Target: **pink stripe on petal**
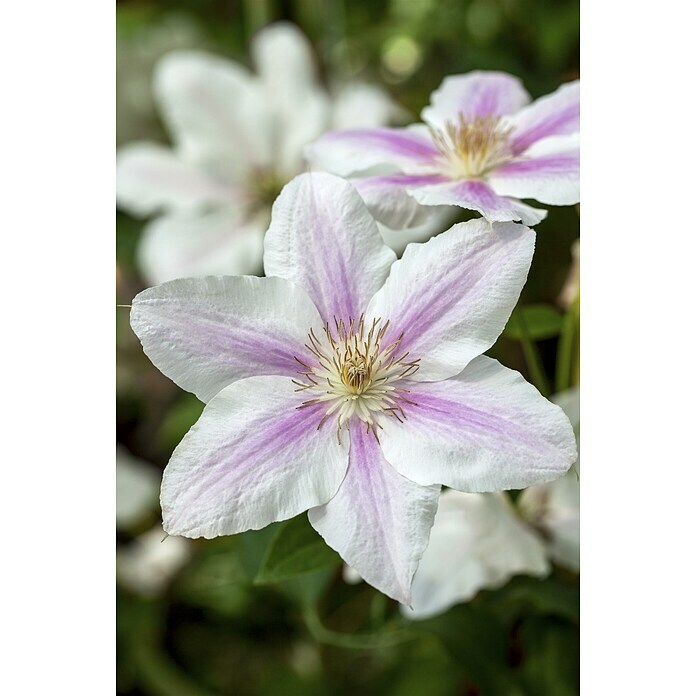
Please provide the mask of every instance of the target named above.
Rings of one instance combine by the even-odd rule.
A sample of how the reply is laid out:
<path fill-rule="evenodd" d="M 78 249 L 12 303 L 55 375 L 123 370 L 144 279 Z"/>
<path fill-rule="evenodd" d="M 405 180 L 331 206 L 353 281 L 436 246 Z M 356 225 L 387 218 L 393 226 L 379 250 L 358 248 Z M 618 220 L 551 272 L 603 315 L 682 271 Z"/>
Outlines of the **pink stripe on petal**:
<path fill-rule="evenodd" d="M 297 409 L 302 400 L 288 377 L 255 377 L 240 381 L 224 389 L 208 404 L 199 420 L 176 449 L 165 471 L 161 499 L 165 529 L 171 534 L 206 538 L 260 528 L 276 521 L 290 518 L 310 508 L 328 501 L 336 491 L 345 474 L 348 459 L 346 438 L 339 444 L 334 430 L 329 427 L 316 429 L 324 410 L 316 406 L 305 409 Z"/>
<path fill-rule="evenodd" d="M 529 103 L 529 96 L 519 79 L 506 73 L 490 71 L 476 71 L 461 75 L 447 76 L 440 86 L 431 96 L 431 104 L 422 111 L 423 120 L 435 128 L 441 129 L 449 122 L 457 123 L 460 115 L 467 119 L 472 119 L 476 117 L 501 116 L 513 113 Z"/>
<path fill-rule="evenodd" d="M 371 301 L 366 313 L 368 318 L 377 317 L 390 320 L 389 330 L 382 343 L 387 346 L 403 333 L 398 352 L 410 351 L 410 359 L 420 359 L 420 368 L 413 378 L 426 381 L 443 379 L 458 374 L 471 360 L 491 347 L 504 328 L 526 279 L 534 249 L 535 233 L 526 227 L 510 223 L 491 224 L 484 220 L 478 219 L 457 225 L 424 244 L 408 246 L 401 260 L 395 263 L 387 282 Z"/>
<path fill-rule="evenodd" d="M 538 141 L 551 136 L 578 134 L 580 126 L 580 85 L 577 81 L 563 85 L 556 91 L 537 100 L 509 118 L 509 123 L 514 127 L 513 138 L 513 148 L 515 153 L 521 153 Z"/>
<path fill-rule="evenodd" d="M 431 161 L 439 156 L 439 151 L 428 137 L 407 129 L 380 128 L 378 129 L 360 129 L 333 131 L 322 136 L 306 149 L 305 153 L 309 161 L 321 168 L 344 176 L 369 169 L 377 165 L 391 165 L 397 168 L 405 168 Z"/>
<path fill-rule="evenodd" d="M 322 321 L 304 290 L 278 278 L 210 276 L 205 278 L 176 280 L 145 290 L 134 298 L 130 324 L 141 341 L 144 351 L 156 366 L 182 388 L 195 393 L 202 401 L 208 401 L 224 387 L 237 380 L 256 375 L 273 375 L 294 376 L 298 367 L 295 356 L 306 361 L 309 354 L 304 345 L 309 328 L 319 329 Z"/>
<path fill-rule="evenodd" d="M 482 356 L 474 360 L 459 376 L 441 382 L 411 383 L 409 398 L 418 405 L 407 407 L 405 423 L 384 420 L 382 439 L 385 456 L 404 476 L 423 484 L 440 483 L 465 492 L 482 492 L 521 488 L 558 478 L 565 473 L 578 456 L 572 426 L 561 409 L 545 399 L 515 371 L 507 369 L 494 360 Z"/>
<path fill-rule="evenodd" d="M 411 582 L 421 556 L 426 546 L 437 507 L 440 486 L 423 486 L 416 484 L 397 473 L 385 459 L 373 434 L 367 433 L 361 424 L 355 423 L 351 429 L 351 440 L 348 472 L 337 493 L 327 504 L 309 511 L 310 522 L 332 548 L 338 551 L 344 560 L 368 582 L 389 596 L 405 604 L 410 602 Z"/>
<path fill-rule="evenodd" d="M 346 320 L 359 317 L 370 298 L 383 283 L 395 258 L 394 252 L 384 245 L 376 224 L 355 188 L 347 181 L 326 173 L 312 173 L 298 176 L 285 187 L 273 206 L 272 221 L 265 238 L 264 266 L 267 275 L 282 277 L 305 289 L 318 309 L 324 321 L 333 323 L 333 317 Z"/>

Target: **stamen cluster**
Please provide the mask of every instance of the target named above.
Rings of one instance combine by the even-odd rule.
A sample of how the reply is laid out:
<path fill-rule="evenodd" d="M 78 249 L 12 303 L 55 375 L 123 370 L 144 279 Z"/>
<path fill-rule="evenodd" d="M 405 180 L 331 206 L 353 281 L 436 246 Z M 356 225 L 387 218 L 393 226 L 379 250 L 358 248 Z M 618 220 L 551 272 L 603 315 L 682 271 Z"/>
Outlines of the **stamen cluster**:
<path fill-rule="evenodd" d="M 310 365 L 295 357 L 302 369 L 297 371 L 303 379 L 293 381 L 298 387 L 297 391 L 310 390 L 319 395 L 304 402 L 299 408 L 305 408 L 318 403 L 325 403 L 326 410 L 318 425 L 319 429 L 331 416 L 335 417 L 339 443 L 342 427 L 348 428 L 355 415 L 378 440 L 377 429 L 382 427 L 378 420 L 381 415 L 393 416 L 402 422 L 406 417 L 403 407 L 403 403 L 416 404 L 408 398 L 408 390 L 398 386 L 398 381 L 406 379 L 419 369 L 419 360 L 408 360 L 409 352 L 401 354 L 398 348 L 403 338 L 403 333 L 387 347 L 381 346 L 389 325 L 376 318 L 367 330 L 362 314 L 357 321 L 350 319 L 347 323 L 334 317 L 334 327 L 326 323 L 323 330 L 324 336 L 320 339 L 311 329 L 306 347 L 317 360 L 317 364 Z"/>
<path fill-rule="evenodd" d="M 480 177 L 511 158 L 512 154 L 509 137 L 513 127 L 501 125 L 501 118 L 497 116 L 476 117 L 468 120 L 460 112 L 458 122 L 447 121 L 444 131 L 431 129 L 433 140 L 445 159 L 451 175 L 456 178 L 465 177 Z"/>

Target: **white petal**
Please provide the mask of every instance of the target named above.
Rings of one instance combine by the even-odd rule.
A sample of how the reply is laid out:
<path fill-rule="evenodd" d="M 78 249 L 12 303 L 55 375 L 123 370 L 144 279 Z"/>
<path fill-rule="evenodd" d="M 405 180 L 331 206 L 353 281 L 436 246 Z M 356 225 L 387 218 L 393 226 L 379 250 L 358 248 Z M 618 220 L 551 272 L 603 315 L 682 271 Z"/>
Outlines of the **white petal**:
<path fill-rule="evenodd" d="M 160 478 L 159 473 L 154 466 L 129 454 L 125 448 L 118 446 L 116 456 L 116 517 L 117 527 L 128 529 L 139 523 L 156 508 L 157 496 Z"/>
<path fill-rule="evenodd" d="M 333 102 L 332 129 L 340 130 L 354 128 L 375 128 L 387 124 L 405 114 L 385 91 L 374 85 L 363 83 L 352 83 L 345 86 L 339 93 Z"/>
<path fill-rule="evenodd" d="M 122 147 L 117 154 L 116 186 L 117 204 L 123 209 L 135 215 L 146 216 L 164 210 L 194 210 L 213 205 L 229 204 L 239 198 L 240 192 L 235 186 L 224 184 L 196 166 L 182 161 L 174 152 L 162 146 L 150 143 L 138 143 Z"/>
<path fill-rule="evenodd" d="M 266 275 L 283 277 L 305 289 L 318 309 L 324 321 L 332 322 L 334 317 L 346 319 L 359 317 L 370 298 L 383 283 L 395 258 L 394 252 L 384 245 L 375 222 L 355 189 L 347 182 L 333 175 L 321 173 L 299 175 L 285 187 L 273 206 L 271 224 L 265 238 L 264 263 Z"/>
<path fill-rule="evenodd" d="M 410 604 L 411 582 L 419 560 L 427 544 L 439 496 L 439 486 L 420 486 L 399 475 L 384 458 L 379 445 L 373 434 L 356 424 L 350 431 L 350 453 L 348 471 L 337 493 L 327 504 L 309 511 L 309 521 L 333 549 L 366 581 L 389 596 L 405 604 Z"/>
<path fill-rule="evenodd" d="M 207 401 L 233 381 L 256 375 L 275 375 L 294 376 L 298 367 L 294 355 L 306 362 L 310 356 L 304 345 L 309 329 L 320 330 L 322 323 L 316 310 L 303 290 L 279 278 L 233 277 L 210 276 L 205 278 L 176 280 L 145 290 L 133 299 L 131 314 L 131 325 L 143 344 L 143 350 L 159 369 L 182 388 L 195 394 L 203 401 Z"/>
<path fill-rule="evenodd" d="M 170 130 L 179 150 L 187 161 L 201 163 L 216 170 L 235 172 L 243 177 L 251 168 L 268 166 L 272 163 L 271 126 L 262 84 L 240 65 L 219 57 L 196 51 L 178 51 L 167 54 L 157 65 L 154 86 L 165 121 Z"/>
<path fill-rule="evenodd" d="M 446 232 L 421 245 L 408 245 L 400 262 L 396 262 L 387 281 L 370 302 L 366 315 L 368 319 L 378 317 L 391 322 L 384 340 L 386 346 L 403 334 L 399 352 L 409 351 L 412 359 L 421 359 L 420 368 L 413 378 L 419 380 L 439 380 L 458 374 L 474 358 L 492 346 L 507 322 L 526 279 L 534 250 L 535 232 L 525 227 L 510 223 L 491 224 L 484 220 L 478 219 L 456 225 Z"/>
<path fill-rule="evenodd" d="M 383 419 L 380 437 L 385 457 L 403 475 L 422 485 L 438 483 L 466 492 L 488 492 L 521 488 L 554 480 L 566 473 L 578 456 L 572 427 L 562 410 L 547 400 L 518 373 L 485 356 L 481 356 L 472 361 L 459 376 L 439 382 L 411 382 L 404 385 L 410 391 L 408 398 L 416 404 L 404 406 L 406 417 L 402 424 L 392 417 Z"/>
<path fill-rule="evenodd" d="M 200 418 L 175 450 L 164 474 L 161 496 L 164 527 L 168 534 L 208 538 L 262 528 L 275 521 L 288 519 L 310 508 L 325 503 L 334 495 L 345 475 L 348 461 L 347 438 L 340 445 L 332 428 L 316 428 L 321 416 L 314 408 L 298 409 L 303 397 L 296 392 L 290 379 L 272 376 L 245 379 L 226 387 L 205 408 Z"/>
<path fill-rule="evenodd" d="M 424 619 L 444 611 L 455 604 L 470 600 L 482 589 L 494 589 L 501 586 L 515 574 L 546 575 L 549 569 L 541 539 L 518 517 L 504 494 L 470 494 L 449 490 L 443 493 L 430 537 L 430 542 L 422 558 L 413 583 L 412 610 L 402 606 L 402 613 L 409 618 Z"/>
<path fill-rule="evenodd" d="M 402 229 L 394 229 L 378 223 L 379 229 L 385 243 L 399 255 L 402 255 L 407 245 L 411 243 L 422 243 L 427 241 L 432 237 L 447 229 L 451 226 L 453 216 L 451 207 L 430 207 L 430 215 L 426 221 L 416 226 Z"/>
<path fill-rule="evenodd" d="M 263 239 L 270 215 L 265 211 L 246 219 L 240 216 L 241 209 L 226 207 L 203 214 L 168 216 L 162 217 L 148 224 L 144 229 L 137 252 L 137 259 L 141 271 L 150 284 L 158 284 L 174 279 L 218 274 L 227 275 L 261 274 L 262 269 Z"/>

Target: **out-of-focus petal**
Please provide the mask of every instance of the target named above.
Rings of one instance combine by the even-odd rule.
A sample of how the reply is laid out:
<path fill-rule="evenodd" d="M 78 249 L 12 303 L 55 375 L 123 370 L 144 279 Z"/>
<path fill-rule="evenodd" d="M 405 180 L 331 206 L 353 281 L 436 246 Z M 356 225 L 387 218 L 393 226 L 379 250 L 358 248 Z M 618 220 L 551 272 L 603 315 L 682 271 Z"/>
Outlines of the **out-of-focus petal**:
<path fill-rule="evenodd" d="M 205 278 L 175 280 L 143 291 L 133 299 L 131 314 L 131 324 L 142 343 L 144 352 L 161 371 L 185 390 L 193 392 L 201 401 L 208 401 L 222 389 L 234 381 L 257 375 L 276 375 L 293 376 L 299 367 L 293 356 L 307 361 L 310 355 L 304 346 L 309 329 L 320 330 L 322 323 L 316 309 L 302 289 L 280 278 L 210 276 Z"/>
<path fill-rule="evenodd" d="M 490 173 L 486 180 L 498 195 L 519 198 L 531 198 L 546 204 L 557 205 L 576 204 L 580 199 L 580 167 L 579 140 L 577 136 L 558 136 L 539 141 L 525 152 L 524 156 L 501 166 Z"/>
<path fill-rule="evenodd" d="M 397 170 L 401 169 L 410 170 L 421 168 L 426 164 L 431 164 L 441 155 L 431 140 L 420 132 L 406 128 L 374 128 L 333 131 L 325 134 L 306 149 L 306 156 L 310 162 L 320 168 L 344 176 L 359 172 L 363 172 L 380 165 L 390 165 Z"/>
<path fill-rule="evenodd" d="M 491 347 L 502 331 L 516 303 L 527 276 L 534 250 L 535 234 L 533 230 L 512 223 L 490 224 L 484 220 L 478 219 L 459 224 L 424 244 L 407 247 L 401 260 L 396 262 L 385 284 L 371 301 L 366 312 L 368 323 L 374 318 L 391 321 L 383 343 L 389 345 L 403 334 L 399 348 L 400 353 L 408 351 L 411 359 L 421 359 L 420 368 L 411 379 L 440 380 L 459 374 L 471 360 Z"/>
<path fill-rule="evenodd" d="M 471 494 L 448 490 L 443 493 L 428 544 L 413 581 L 412 608 L 402 607 L 402 613 L 409 618 L 424 619 L 445 611 L 455 604 L 470 600 L 482 589 L 497 589 L 515 574 L 546 575 L 550 569 L 541 539 L 518 517 L 504 494 Z"/>
<path fill-rule="evenodd" d="M 365 308 L 370 298 L 383 283 L 395 258 L 395 253 L 384 244 L 374 221 L 354 187 L 338 177 L 323 172 L 299 175 L 285 187 L 273 206 L 271 224 L 265 238 L 264 265 L 267 276 L 279 276 L 295 283 L 306 290 L 318 309 L 324 321 L 333 323 L 334 317 L 341 319 L 358 318 Z"/>
<path fill-rule="evenodd" d="M 380 437 L 385 457 L 403 475 L 422 485 L 438 483 L 466 492 L 487 492 L 521 488 L 554 480 L 566 473 L 578 456 L 572 427 L 562 410 L 547 400 L 518 373 L 485 356 L 481 356 L 472 361 L 459 376 L 440 382 L 412 382 L 406 386 L 410 391 L 409 397 L 417 406 L 408 405 L 404 423 L 391 418 L 383 419 Z"/>
<path fill-rule="evenodd" d="M 407 245 L 411 243 L 422 243 L 427 241 L 432 237 L 451 227 L 453 219 L 452 207 L 428 207 L 430 214 L 425 221 L 415 226 L 401 229 L 395 229 L 378 223 L 378 227 L 386 244 L 395 251 L 398 256 L 402 255 Z"/>
<path fill-rule="evenodd" d="M 375 128 L 386 125 L 405 114 L 384 90 L 374 85 L 358 82 L 347 85 L 338 93 L 333 102 L 332 119 L 332 128 L 338 130 L 357 128 Z"/>
<path fill-rule="evenodd" d="M 116 456 L 116 519 L 117 527 L 126 529 L 131 528 L 143 520 L 156 508 L 160 476 L 156 468 L 150 464 L 129 454 L 125 448 L 118 446 Z"/>
<path fill-rule="evenodd" d="M 551 136 L 568 135 L 579 132 L 580 124 L 580 81 L 576 81 L 562 85 L 556 91 L 537 100 L 522 110 L 506 119 L 507 123 L 514 127 L 513 136 L 513 145 L 515 152 L 519 153 L 523 152 L 537 141 Z"/>
<path fill-rule="evenodd" d="M 166 55 L 158 64 L 155 73 L 154 89 L 161 107 L 162 114 L 180 153 L 186 161 L 195 162 L 213 169 L 234 172 L 240 177 L 244 177 L 255 168 L 271 166 L 273 160 L 271 123 L 266 102 L 266 94 L 261 82 L 240 65 L 228 60 L 197 51 L 178 51 Z"/>
<path fill-rule="evenodd" d="M 194 210 L 213 205 L 222 205 L 234 202 L 241 195 L 238 188 L 220 182 L 194 165 L 184 162 L 172 151 L 162 146 L 151 143 L 137 143 L 120 148 L 117 157 L 116 180 L 116 194 L 119 207 L 135 215 L 147 216 L 165 209 Z"/>
<path fill-rule="evenodd" d="M 430 186 L 417 186 L 409 187 L 408 191 L 416 200 L 424 205 L 451 205 L 477 211 L 489 221 L 494 222 L 521 221 L 524 225 L 534 226 L 547 216 L 546 211 L 534 208 L 515 199 L 498 195 L 488 184 L 480 180 L 454 180 L 449 182 Z"/>
<path fill-rule="evenodd" d="M 348 437 L 340 445 L 332 428 L 317 429 L 320 415 L 312 408 L 297 410 L 303 398 L 297 394 L 290 379 L 274 376 L 247 378 L 226 387 L 207 405 L 199 419 L 175 450 L 164 473 L 161 500 L 165 531 L 173 535 L 208 538 L 262 528 L 275 521 L 288 519 L 310 508 L 326 503 L 336 492 L 345 475 L 348 462 Z"/>
<path fill-rule="evenodd" d="M 248 218 L 241 218 L 238 209 L 227 207 L 196 215 L 173 215 L 160 217 L 146 226 L 140 241 L 137 253 L 137 259 L 141 272 L 150 284 L 158 284 L 174 279 L 218 274 L 225 275 L 256 275 L 262 272 L 263 239 L 270 215 L 265 211 Z"/>
<path fill-rule="evenodd" d="M 443 129 L 448 122 L 457 123 L 461 114 L 466 119 L 502 116 L 514 113 L 529 103 L 530 97 L 519 79 L 506 73 L 491 71 L 475 71 L 462 75 L 454 75 L 446 77 L 440 86 L 431 96 L 431 104 L 423 110 L 421 116 L 428 124 L 437 129 Z"/>
<path fill-rule="evenodd" d="M 369 583 L 389 596 L 405 604 L 410 604 L 412 578 L 426 545 L 437 507 L 440 486 L 420 486 L 398 474 L 384 458 L 379 445 L 373 434 L 356 425 L 350 432 L 350 453 L 348 471 L 337 493 L 327 504 L 309 511 L 309 520 L 330 546 L 339 552 L 342 558 Z"/>

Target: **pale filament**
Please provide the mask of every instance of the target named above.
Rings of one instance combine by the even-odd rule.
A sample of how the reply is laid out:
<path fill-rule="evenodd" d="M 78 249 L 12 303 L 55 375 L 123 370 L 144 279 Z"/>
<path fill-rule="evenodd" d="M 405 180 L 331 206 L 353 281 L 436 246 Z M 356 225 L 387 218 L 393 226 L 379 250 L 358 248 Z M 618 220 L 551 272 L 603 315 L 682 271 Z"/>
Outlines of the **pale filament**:
<path fill-rule="evenodd" d="M 387 347 L 381 346 L 389 324 L 376 318 L 367 330 L 363 314 L 357 321 L 351 319 L 347 323 L 334 317 L 334 327 L 326 323 L 323 328 L 324 336 L 320 339 L 311 329 L 306 347 L 313 355 L 317 364 L 310 365 L 294 356 L 302 369 L 298 371 L 302 380 L 293 380 L 299 391 L 310 390 L 317 395 L 305 402 L 298 408 L 305 408 L 318 403 L 326 404 L 326 412 L 319 422 L 318 429 L 331 417 L 335 419 L 339 444 L 342 427 L 348 429 L 351 421 L 357 417 L 378 440 L 377 430 L 382 428 L 378 420 L 381 415 L 391 416 L 402 422 L 406 418 L 403 403 L 417 405 L 407 397 L 410 392 L 397 384 L 418 371 L 419 360 L 410 360 L 408 351 L 401 354 L 398 348 L 403 338 L 403 333 Z"/>
<path fill-rule="evenodd" d="M 440 151 L 449 174 L 456 178 L 475 178 L 483 176 L 489 171 L 511 159 L 513 155 L 509 137 L 513 127 L 503 125 L 499 116 L 476 117 L 467 120 L 461 112 L 457 122 L 447 121 L 444 130 L 430 129 L 435 144 Z"/>

